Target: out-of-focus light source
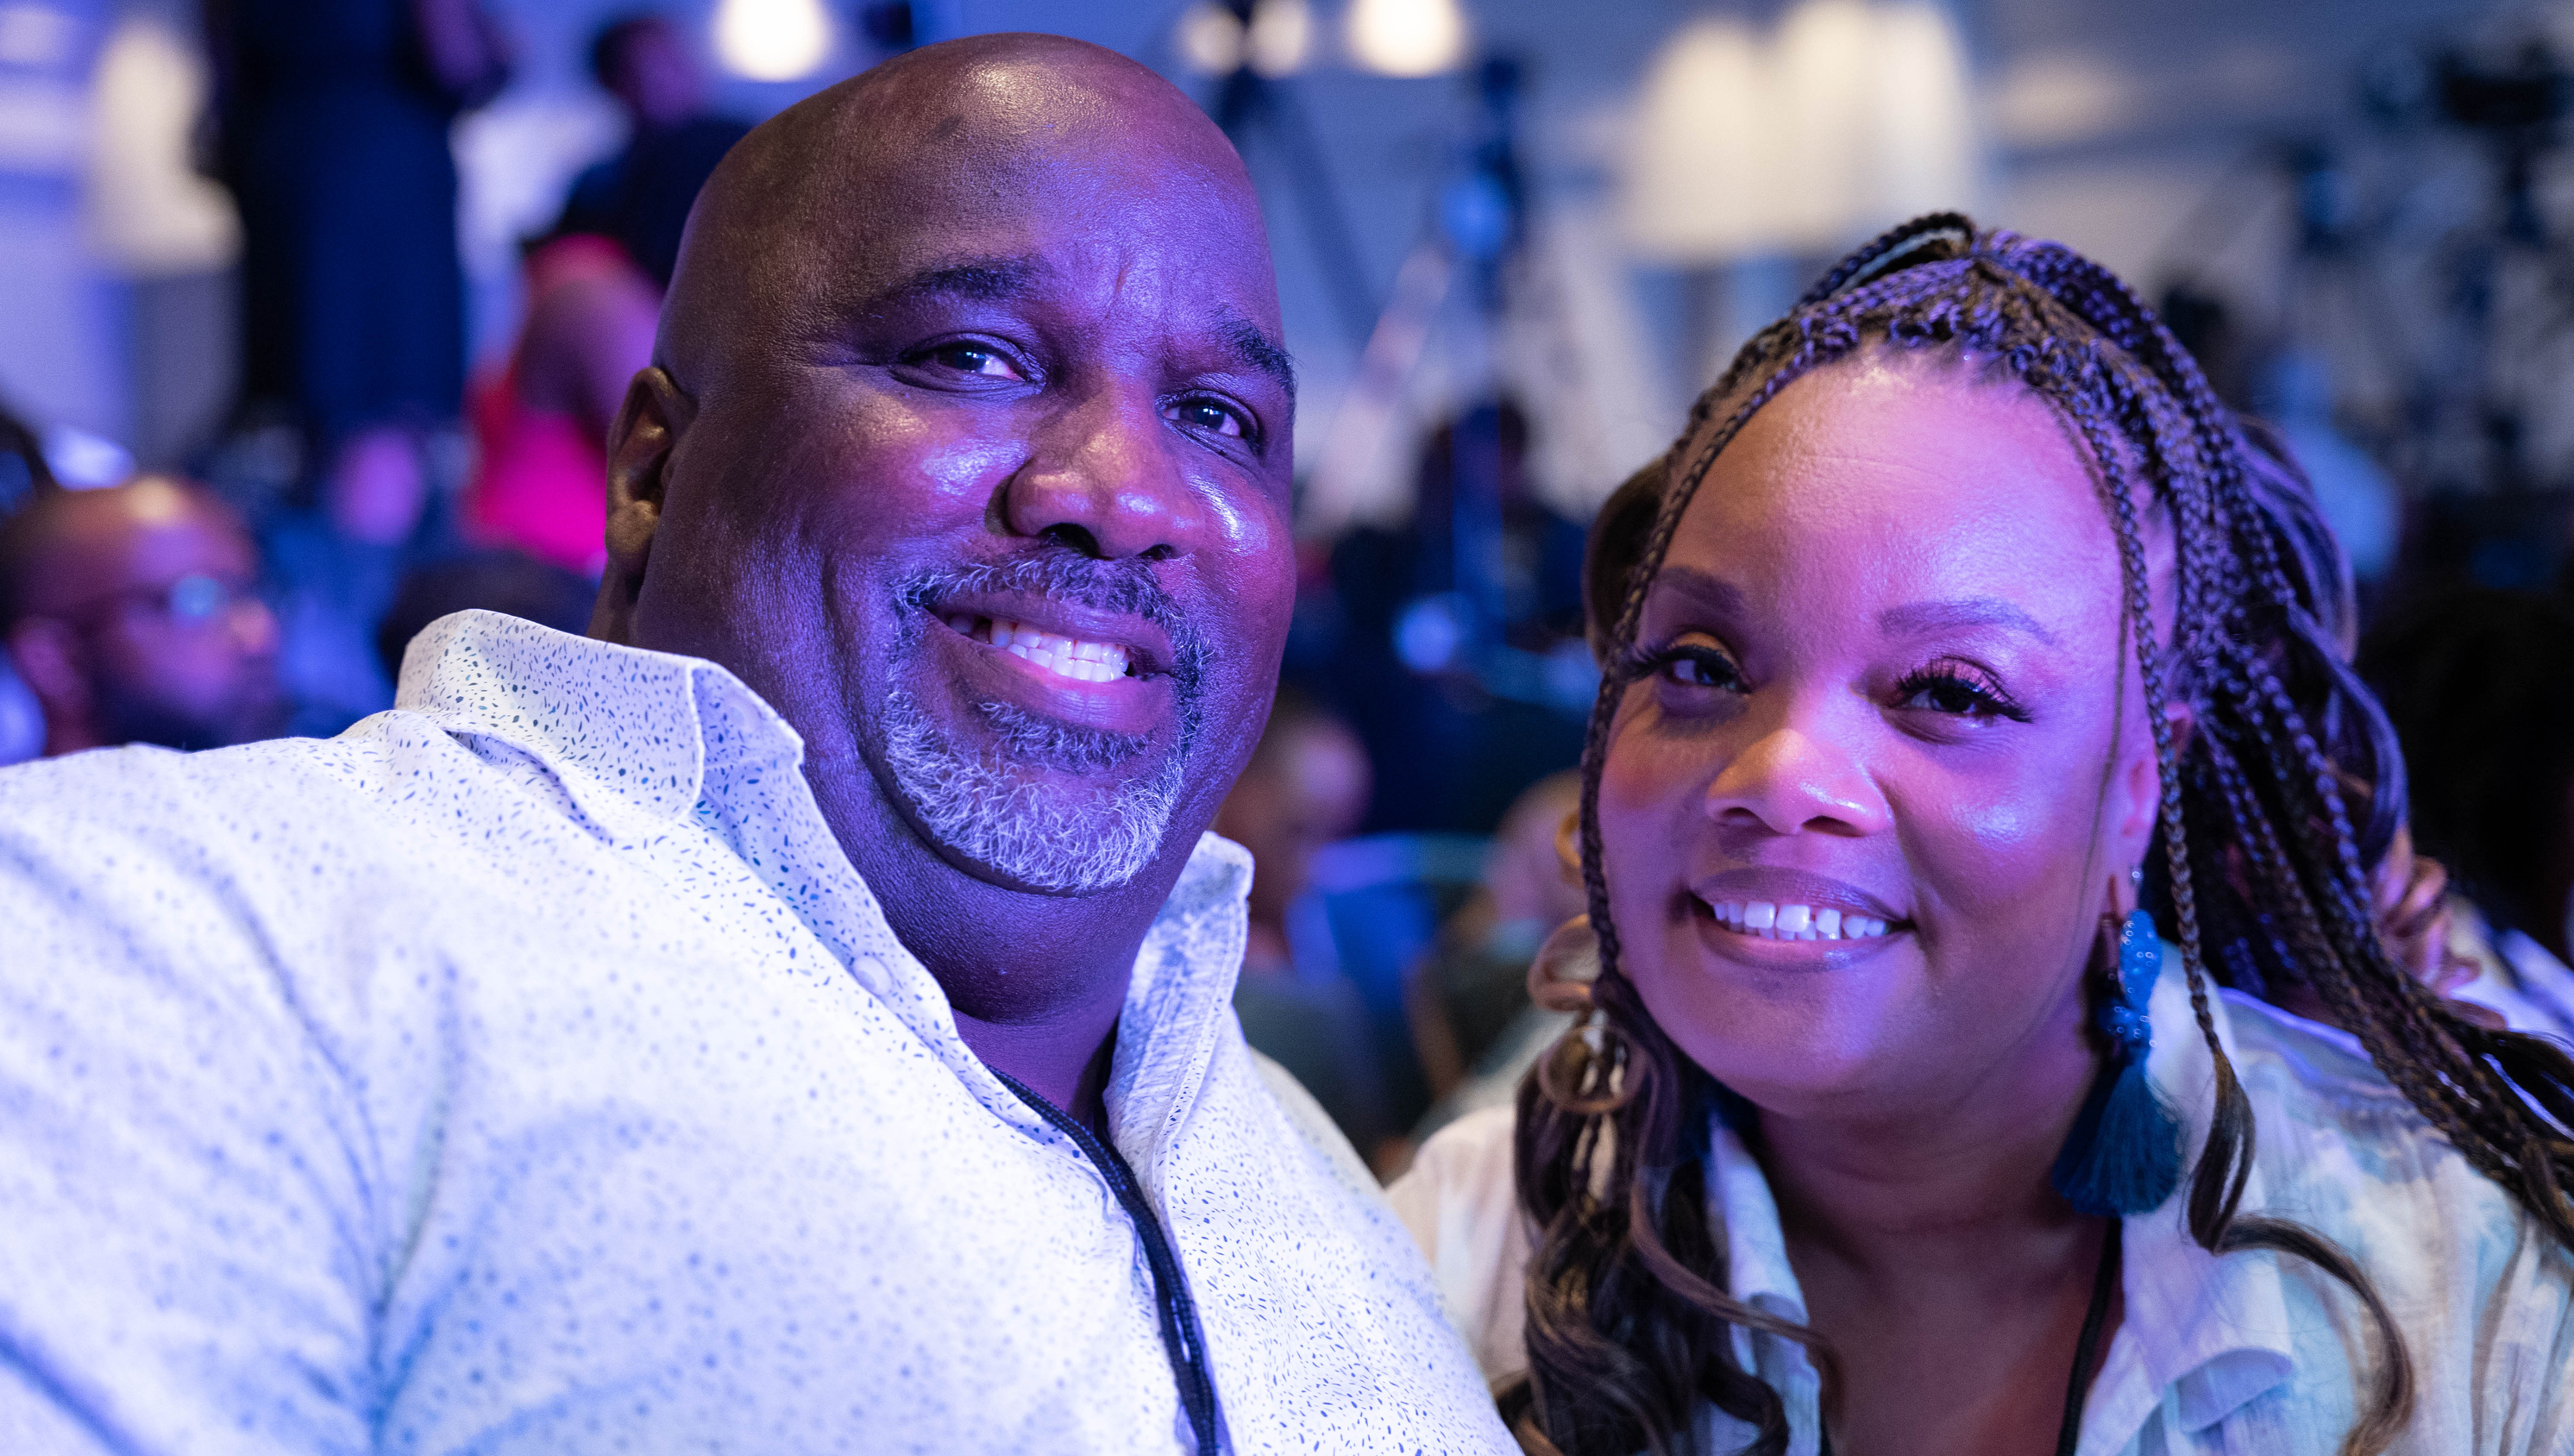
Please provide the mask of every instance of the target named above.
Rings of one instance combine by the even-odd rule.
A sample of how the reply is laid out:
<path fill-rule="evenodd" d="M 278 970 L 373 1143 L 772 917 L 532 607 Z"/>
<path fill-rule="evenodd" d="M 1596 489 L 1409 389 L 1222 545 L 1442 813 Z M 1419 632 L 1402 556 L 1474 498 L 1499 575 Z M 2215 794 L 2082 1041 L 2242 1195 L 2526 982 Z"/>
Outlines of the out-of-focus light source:
<path fill-rule="evenodd" d="M 1465 55 L 1467 38 L 1465 19 L 1455 0 L 1354 0 L 1348 16 L 1348 43 L 1353 57 L 1364 67 L 1388 75 L 1414 78 L 1453 69 Z"/>
<path fill-rule="evenodd" d="M 1262 76 L 1277 79 L 1299 71 L 1310 57 L 1313 29 L 1312 12 L 1307 0 L 1261 0 L 1252 7 L 1247 27 L 1231 6 L 1201 1 L 1181 12 L 1174 38 L 1180 56 L 1192 71 L 1211 76 L 1227 76 L 1246 66 Z"/>
<path fill-rule="evenodd" d="M 748 79 L 762 81 L 790 81 L 812 73 L 828 57 L 831 40 L 830 21 L 819 0 L 722 0 L 714 21 L 714 43 L 718 57 L 729 70 Z"/>
<path fill-rule="evenodd" d="M 1657 56 L 1643 87 L 1626 175 L 1625 212 L 1629 236 L 1643 250 L 1678 263 L 1719 263 L 1755 256 L 1830 250 L 1920 213 L 1973 204 L 1977 149 L 1968 106 L 1965 62 L 1947 14 L 1934 0 L 1800 0 L 1767 37 L 1726 18 L 1703 20 L 1682 28 Z"/>
<path fill-rule="evenodd" d="M 35 69 L 50 69 L 69 61 L 79 34 L 79 21 L 61 10 L 38 4 L 0 4 L 0 62 Z"/>
<path fill-rule="evenodd" d="M 1247 37 L 1247 59 L 1251 69 L 1265 77 L 1278 78 L 1293 74 L 1304 66 L 1311 52 L 1313 26 L 1312 12 L 1306 0 L 1261 0 L 1253 9 Z"/>
<path fill-rule="evenodd" d="M 1231 74 L 1243 65 L 1246 42 L 1245 28 L 1229 7 L 1212 3 L 1200 3 L 1189 6 L 1178 19 L 1174 42 L 1180 54 L 1191 69 L 1203 75 L 1222 76 Z"/>

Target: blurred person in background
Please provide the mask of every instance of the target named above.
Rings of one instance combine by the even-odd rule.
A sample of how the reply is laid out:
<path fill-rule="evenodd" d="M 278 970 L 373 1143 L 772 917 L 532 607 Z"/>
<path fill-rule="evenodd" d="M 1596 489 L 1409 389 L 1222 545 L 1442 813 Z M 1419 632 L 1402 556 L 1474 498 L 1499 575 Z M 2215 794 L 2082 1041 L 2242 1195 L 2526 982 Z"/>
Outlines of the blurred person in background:
<path fill-rule="evenodd" d="M 377 629 L 376 650 L 385 675 L 398 681 L 409 643 L 432 624 L 455 613 L 475 610 L 497 612 L 577 636 L 586 632 L 597 595 L 597 583 L 579 573 L 509 550 L 485 550 L 447 559 L 415 569 L 405 577 Z"/>
<path fill-rule="evenodd" d="M 0 638 L 42 712 L 46 757 L 131 742 L 197 750 L 272 736 L 281 727 L 276 665 L 277 623 L 253 591 L 261 572 L 253 542 L 231 509 L 191 482 L 148 475 L 120 487 L 79 491 L 45 488 L 0 528 Z"/>
<path fill-rule="evenodd" d="M 41 491 L 51 489 L 55 483 L 36 433 L 4 408 L 0 410 L 0 525 Z M 15 668 L 4 642 L 0 642 L 0 766 L 36 757 L 42 750 L 44 731 L 42 712 Z"/>
<path fill-rule="evenodd" d="M 1423 446 L 1412 517 L 1398 527 L 1358 527 L 1334 544 L 1329 559 L 1331 630 L 1301 648 L 1292 669 L 1344 714 L 1367 746 L 1380 788 L 1366 824 L 1370 830 L 1489 832 L 1525 786 L 1576 761 L 1581 740 L 1580 711 L 1500 697 L 1481 676 L 1485 656 L 1504 649 L 1541 661 L 1580 632 L 1583 528 L 1561 517 L 1539 496 L 1530 477 L 1530 423 L 1515 401 L 1500 399 L 1471 403 L 1433 432 Z"/>
<path fill-rule="evenodd" d="M 1293 688 L 1282 688 L 1274 701 L 1257 747 L 1210 826 L 1253 855 L 1245 956 L 1232 1000 L 1249 1045 L 1279 1063 L 1310 1092 L 1357 1149 L 1382 1171 L 1394 1133 L 1370 1021 L 1355 984 L 1335 968 L 1300 966 L 1290 931 L 1290 909 L 1307 893 L 1315 852 L 1348 834 L 1365 815 L 1373 784 L 1365 750 L 1345 723 Z"/>
<path fill-rule="evenodd" d="M 2474 588 L 2411 605 L 2371 631 L 2363 641 L 2358 668 L 2378 695 L 2404 748 L 2415 840 L 2448 867 L 2458 892 L 2451 898 L 2450 949 L 2475 967 L 2476 977 L 2448 994 L 2492 1007 L 2514 1026 L 2574 1035 L 2574 972 L 2569 972 L 2569 938 L 2574 938 L 2574 605 L 2551 595 Z"/>
<path fill-rule="evenodd" d="M 596 580 L 606 561 L 606 439 L 632 379 L 649 363 L 660 297 L 614 240 L 592 234 L 571 234 L 537 244 L 526 257 L 527 316 L 507 363 L 475 385 L 472 418 L 478 459 L 462 505 L 464 533 L 479 545 L 508 548 Z"/>
<path fill-rule="evenodd" d="M 615 240 L 657 289 L 667 289 L 690 206 L 714 167 L 748 129 L 747 123 L 706 110 L 706 80 L 682 30 L 662 15 L 647 13 L 623 16 L 600 29 L 591 45 L 590 60 L 594 79 L 615 97 L 629 122 L 629 141 L 617 155 L 594 164 L 577 177 L 554 233 L 593 233 Z"/>
<path fill-rule="evenodd" d="M 257 524 L 282 622 L 281 668 L 297 732 L 328 735 L 392 702 L 371 650 L 374 626 L 402 572 L 444 528 L 439 442 L 451 438 L 462 414 L 466 345 L 452 122 L 500 92 L 511 71 L 506 45 L 478 0 L 209 0 L 204 17 L 214 66 L 214 171 L 233 191 L 243 223 L 243 429 L 292 437 L 291 508 L 262 511 Z"/>
<path fill-rule="evenodd" d="M 393 704 L 393 681 L 382 673 L 374 647 L 376 630 L 404 576 L 418 564 L 443 558 L 456 548 L 455 499 L 432 483 L 437 463 L 431 440 L 403 428 L 364 433 L 343 452 L 324 500 L 271 510 L 259 523 L 258 535 L 281 628 L 280 677 L 291 705 L 289 727 L 296 735 L 328 737 Z"/>
<path fill-rule="evenodd" d="M 243 392 L 248 415 L 279 414 L 301 431 L 332 513 L 359 534 L 379 539 L 418 511 L 387 495 L 387 456 L 371 438 L 382 431 L 441 426 L 460 416 L 465 372 L 464 287 L 457 237 L 457 170 L 448 132 L 456 116 L 491 99 L 508 80 L 510 62 L 497 30 L 475 0 L 208 0 L 205 17 L 214 70 L 215 166 L 236 197 L 243 225 Z"/>
<path fill-rule="evenodd" d="M 1417 1047 L 1433 1098 L 1445 1098 L 1482 1065 L 1531 1006 L 1528 969 L 1543 943 L 1560 925 L 1586 911 L 1576 864 L 1567 858 L 1569 826 L 1579 810 L 1580 775 L 1567 769 L 1528 787 L 1505 815 L 1490 845 L 1482 885 L 1440 927 L 1438 944 L 1412 971 L 1406 998 Z"/>

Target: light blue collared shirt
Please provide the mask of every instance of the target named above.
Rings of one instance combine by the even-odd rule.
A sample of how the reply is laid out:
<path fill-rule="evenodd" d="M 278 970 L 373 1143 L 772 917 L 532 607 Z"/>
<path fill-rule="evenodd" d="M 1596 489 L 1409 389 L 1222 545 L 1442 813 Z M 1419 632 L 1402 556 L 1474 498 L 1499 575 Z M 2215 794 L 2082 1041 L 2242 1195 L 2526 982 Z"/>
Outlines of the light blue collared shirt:
<path fill-rule="evenodd" d="M 2218 1035 L 2255 1110 L 2256 1157 L 2240 1208 L 2293 1220 L 2337 1242 L 2371 1278 L 2402 1330 L 2415 1373 L 2416 1412 L 2392 1451 L 2401 1456 L 2569 1456 L 2574 1441 L 2574 1259 L 2438 1135 L 2347 1035 L 2226 990 L 2210 1001 Z M 2335 1456 L 2369 1375 L 2374 1325 L 2351 1292 L 2305 1262 L 2260 1252 L 2213 1257 L 2187 1235 L 2183 1194 L 2123 1223 L 2123 1317 L 2085 1400 L 2079 1456 Z M 1390 1196 L 1432 1260 L 1444 1300 L 1489 1376 L 1526 1369 L 1522 1288 L 1530 1240 L 1511 1198 L 1511 1107 L 1469 1115 L 1432 1139 Z M 1718 1127 L 1709 1168 L 1710 1201 L 1726 1221 L 1730 1291 L 1769 1313 L 1801 1325 L 1808 1315 L 1765 1173 L 1735 1133 Z M 2213 1108 L 2213 1062 L 2192 1014 L 2177 951 L 2170 946 L 2149 1008 L 2155 1035 L 2147 1073 L 2187 1119 L 2186 1156 L 2194 1160 Z M 1816 1456 L 1820 1377 L 1797 1342 L 1737 1329 L 1737 1357 L 1782 1394 L 1793 1427 L 1792 1456 Z M 1754 1431 L 1709 1407 L 1700 1419 L 1699 1449 L 1713 1456 L 1738 1450 Z"/>
<path fill-rule="evenodd" d="M 604 645 L 479 612 L 443 620 L 413 645 L 399 708 L 328 741 L 288 740 L 193 755 L 128 748 L 0 770 L 0 1453 L 41 1453 L 1171 1452 L 1190 1444 L 1139 1238 L 1098 1170 L 965 1047 L 938 983 L 895 936 L 813 804 L 792 729 L 713 664 Z M 1186 1272 L 1230 1450 L 1503 1452 L 1511 1446 L 1406 1234 L 1307 1098 L 1265 1077 L 1228 1006 L 1245 939 L 1246 854 L 1207 835 L 1142 944 L 1118 1026 L 1107 1103 L 1113 1133 Z"/>

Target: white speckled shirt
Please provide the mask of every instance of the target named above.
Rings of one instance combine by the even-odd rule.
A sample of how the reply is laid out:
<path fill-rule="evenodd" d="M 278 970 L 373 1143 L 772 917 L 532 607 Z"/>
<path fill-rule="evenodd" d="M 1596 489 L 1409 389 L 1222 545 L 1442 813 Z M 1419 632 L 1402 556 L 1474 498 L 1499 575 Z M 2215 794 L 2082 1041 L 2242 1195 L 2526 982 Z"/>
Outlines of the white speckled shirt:
<path fill-rule="evenodd" d="M 0 770 L 0 1453 L 1153 1452 L 1190 1445 L 1139 1239 L 1098 1170 L 970 1054 L 935 981 L 898 941 L 822 820 L 801 775 L 799 738 L 734 678 L 709 664 L 594 643 L 484 613 L 437 624 L 413 646 L 400 707 L 330 741 L 286 740 L 197 755 L 124 748 Z M 1247 857 L 1208 835 L 1144 943 L 1119 1025 L 1107 1102 L 1114 1139 L 1161 1218 L 1196 1299 L 1229 1448 L 1243 1452 L 1499 1452 L 1511 1446 L 1407 1236 L 1293 1083 L 1278 1086 L 1247 1051 L 1227 1002 L 1243 944 Z"/>
<path fill-rule="evenodd" d="M 2225 990 L 2211 1003 L 2220 1037 L 2255 1110 L 2257 1155 L 2241 1208 L 2293 1220 L 2334 1240 L 2369 1274 L 2403 1332 L 2416 1379 L 2416 1411 L 2389 1456 L 2574 1456 L 2574 1259 L 2431 1128 L 2347 1035 Z M 2334 1456 L 2353 1421 L 2374 1328 L 2350 1291 L 2304 1262 L 2258 1252 L 2214 1258 L 2187 1236 L 2181 1194 L 2123 1223 L 2123 1315 L 2084 1403 L 2078 1456 Z M 1482 1362 L 1495 1377 L 1526 1370 L 1522 1292 L 1530 1244 L 1511 1191 L 1512 1107 L 1466 1116 L 1430 1140 L 1391 1198 L 1431 1255 L 1442 1289 Z M 1727 1223 L 1730 1290 L 1771 1314 L 1802 1324 L 1807 1312 L 1765 1173 L 1737 1135 L 1719 1126 L 1709 1165 L 1709 1198 Z M 2202 1145 L 2213 1103 L 2213 1061 L 2193 1019 L 2176 949 L 2169 946 L 2149 1010 L 2155 1035 L 2147 1072 L 2187 1118 L 2189 1150 Z M 1793 1430 L 1791 1456 L 1817 1452 L 1819 1378 L 1800 1345 L 1738 1330 L 1737 1355 L 1783 1395 Z M 1738 1451 L 1753 1429 L 1703 1406 L 1696 1449 L 1711 1456 Z"/>

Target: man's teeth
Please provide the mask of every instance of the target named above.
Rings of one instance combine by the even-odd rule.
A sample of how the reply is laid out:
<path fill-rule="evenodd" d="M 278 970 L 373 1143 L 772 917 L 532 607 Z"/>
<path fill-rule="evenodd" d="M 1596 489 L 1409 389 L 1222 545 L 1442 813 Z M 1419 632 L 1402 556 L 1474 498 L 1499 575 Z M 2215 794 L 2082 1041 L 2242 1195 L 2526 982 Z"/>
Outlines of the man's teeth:
<path fill-rule="evenodd" d="M 968 637 L 987 643 L 1054 674 L 1082 682 L 1111 682 L 1128 676 L 1129 654 L 1123 645 L 1076 640 L 1013 621 L 955 616 L 946 619 L 948 626 Z"/>
<path fill-rule="evenodd" d="M 1844 912 L 1834 908 L 1817 909 L 1805 904 L 1780 904 L 1757 900 L 1746 902 L 1716 902 L 1710 906 L 1715 917 L 1732 930 L 1762 938 L 1786 940 L 1840 940 L 1879 937 L 1887 933 L 1889 923 L 1882 919 Z"/>

